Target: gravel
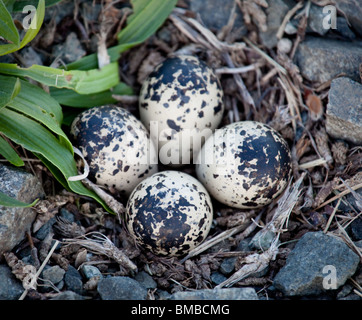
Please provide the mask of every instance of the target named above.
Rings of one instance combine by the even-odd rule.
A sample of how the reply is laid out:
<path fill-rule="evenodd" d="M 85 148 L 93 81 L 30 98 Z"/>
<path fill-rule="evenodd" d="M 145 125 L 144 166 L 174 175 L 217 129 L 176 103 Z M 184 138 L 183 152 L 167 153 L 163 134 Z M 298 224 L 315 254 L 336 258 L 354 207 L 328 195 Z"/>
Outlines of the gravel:
<path fill-rule="evenodd" d="M 16 300 L 20 297 L 24 290 L 21 284 L 15 277 L 11 272 L 10 268 L 6 265 L 0 265 L 0 300 Z"/>
<path fill-rule="evenodd" d="M 349 277 L 351 277 L 356 271 L 358 266 L 359 258 L 342 240 L 333 236 L 327 235 L 322 232 L 308 232 L 299 240 L 293 251 L 289 254 L 285 265 L 274 278 L 274 286 L 288 296 L 317 295 L 330 289 L 336 289 L 343 285 Z"/>
<path fill-rule="evenodd" d="M 361 42 L 352 42 L 311 36 L 306 36 L 305 40 L 300 43 L 296 54 L 295 61 L 304 77 L 310 81 L 321 83 L 331 80 L 342 73 L 353 80 L 357 81 L 360 79 L 358 67 L 361 62 L 362 50 Z"/>
<path fill-rule="evenodd" d="M 258 297 L 254 288 L 247 287 L 245 288 L 238 288 L 216 289 L 206 289 L 194 291 L 190 291 L 176 292 L 171 296 L 170 300 L 258 300 Z"/>
<path fill-rule="evenodd" d="M 145 300 L 147 296 L 147 289 L 143 286 L 136 280 L 129 277 L 119 276 L 114 276 L 112 277 L 104 278 L 99 281 L 98 284 L 97 290 L 102 300 Z"/>
<path fill-rule="evenodd" d="M 332 81 L 328 96 L 329 101 L 328 102 L 326 116 L 326 129 L 328 134 L 337 139 L 344 139 L 355 144 L 362 144 L 362 86 L 361 84 L 346 77 L 340 77 Z M 361 51 L 361 57 L 362 55 L 362 49 Z"/>
<path fill-rule="evenodd" d="M 3 253 L 12 250 L 19 242 L 23 240 L 25 236 L 25 232 L 29 230 L 36 216 L 36 212 L 32 208 L 6 207 L 0 206 L 0 260 L 1 262 Z M 44 192 L 41 184 L 37 178 L 24 170 L 4 165 L 0 163 L 0 192 L 26 203 L 33 202 L 35 199 L 44 197 Z"/>

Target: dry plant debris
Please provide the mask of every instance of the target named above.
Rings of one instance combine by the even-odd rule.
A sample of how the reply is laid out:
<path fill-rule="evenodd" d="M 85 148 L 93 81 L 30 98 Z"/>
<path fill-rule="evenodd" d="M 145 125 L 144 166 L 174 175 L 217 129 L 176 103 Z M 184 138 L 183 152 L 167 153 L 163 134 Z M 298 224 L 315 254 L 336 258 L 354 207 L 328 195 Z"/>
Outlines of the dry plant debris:
<path fill-rule="evenodd" d="M 137 91 L 154 66 L 172 53 L 179 52 L 198 55 L 217 71 L 224 89 L 226 111 L 222 124 L 243 120 L 254 120 L 266 123 L 276 129 L 290 144 L 293 156 L 293 178 L 283 196 L 263 209 L 242 211 L 224 207 L 215 202 L 215 220 L 211 233 L 204 243 L 181 259 L 157 257 L 137 247 L 122 225 L 125 201 L 112 190 L 104 190 L 86 180 L 84 184 L 96 191 L 119 216 L 110 216 L 89 199 L 65 192 L 54 193 L 54 182 L 48 171 L 36 162 L 28 161 L 42 179 L 48 194 L 46 199 L 38 202 L 35 208 L 39 215 L 33 226 L 33 235 L 62 209 L 66 209 L 76 217 L 76 222 L 68 222 L 62 218 L 57 218 L 54 229 L 42 246 L 41 261 L 46 262 L 45 258 L 65 269 L 70 265 L 94 264 L 105 274 L 133 276 L 137 271 L 144 270 L 157 282 L 157 291 L 148 296 L 155 297 L 158 289 L 172 293 L 177 291 L 236 286 L 253 286 L 266 289 L 272 283 L 272 279 L 284 263 L 294 243 L 306 232 L 320 230 L 339 236 L 362 258 L 361 248 L 357 247 L 345 231 L 353 220 L 361 219 L 362 205 L 361 195 L 357 192 L 362 186 L 362 148 L 331 139 L 325 131 L 325 113 L 330 82 L 318 85 L 304 81 L 293 59 L 298 46 L 305 36 L 310 1 L 300 1 L 286 14 L 277 35 L 279 40 L 288 39 L 274 51 L 262 46 L 257 36 L 258 30 L 265 31 L 267 27 L 265 10 L 268 6 L 268 0 L 236 0 L 236 10 L 241 10 L 249 31 L 248 36 L 241 39 L 232 32 L 232 14 L 228 26 L 216 35 L 204 25 L 195 14 L 180 6 L 176 8 L 160 31 L 143 44 L 123 54 L 120 63 L 120 70 L 123 80 Z M 112 6 L 111 1 L 103 1 L 102 18 L 96 23 L 80 19 L 80 12 L 73 17 L 74 27 L 81 28 L 88 39 L 94 32 L 98 39 L 98 52 L 103 64 L 108 62 L 103 49 L 113 41 L 111 31 L 123 26 L 128 11 L 120 11 Z M 7 253 L 4 257 L 18 279 L 23 280 L 25 290 L 36 290 L 35 282 L 40 270 L 19 260 L 14 253 Z M 240 242 L 261 230 L 262 234 L 272 230 L 275 236 L 269 248 L 264 251 L 236 250 Z M 213 283 L 211 275 L 218 270 L 225 258 L 237 257 L 237 270 L 226 280 L 218 284 Z M 59 31 L 53 19 L 44 31 L 47 36 L 42 37 L 41 47 L 51 46 Z M 300 17 L 298 31 L 293 37 L 284 38 L 285 25 L 296 16 L 298 11 Z M 126 108 L 137 115 L 137 97 L 118 97 Z M 62 242 L 62 249 L 57 253 L 49 253 L 54 238 Z M 98 279 L 93 279 L 85 285 L 86 290 L 95 291 Z M 356 292 L 361 293 L 361 280 L 350 279 L 355 282 Z M 322 6 L 332 2 L 314 0 L 315 4 Z M 185 166 L 184 171 L 193 174 L 193 166 Z M 257 275 L 268 267 L 264 276 Z M 91 260 L 86 256 L 92 252 Z"/>

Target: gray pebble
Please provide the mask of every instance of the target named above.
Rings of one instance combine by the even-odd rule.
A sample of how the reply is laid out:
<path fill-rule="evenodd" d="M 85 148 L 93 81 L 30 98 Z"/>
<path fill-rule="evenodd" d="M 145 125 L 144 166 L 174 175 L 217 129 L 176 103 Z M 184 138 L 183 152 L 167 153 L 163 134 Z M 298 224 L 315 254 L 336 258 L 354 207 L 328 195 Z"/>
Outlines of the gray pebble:
<path fill-rule="evenodd" d="M 14 275 L 12 273 L 9 267 L 5 265 L 0 265 L 0 300 L 17 300 L 22 294 L 24 290 L 20 281 L 16 279 Z"/>
<path fill-rule="evenodd" d="M 269 249 L 276 236 L 276 234 L 270 230 L 266 230 L 266 231 L 263 229 L 258 232 L 255 235 L 251 240 L 249 244 L 249 248 L 252 250 L 260 250 L 265 251 Z"/>
<path fill-rule="evenodd" d="M 138 282 L 138 281 L 128 277 L 118 276 L 102 278 L 98 283 L 97 291 L 100 295 L 102 300 L 145 300 L 147 296 L 147 289 Z"/>
<path fill-rule="evenodd" d="M 73 266 L 69 265 L 64 277 L 65 285 L 68 290 L 73 291 L 76 293 L 81 294 L 83 291 L 83 284 L 82 277 L 80 274 Z"/>
<path fill-rule="evenodd" d="M 323 83 L 331 80 L 343 73 L 352 80 L 359 81 L 360 79 L 358 68 L 360 61 L 361 63 L 362 47 L 361 42 L 357 42 L 343 41 L 325 38 L 321 38 L 310 36 L 306 36 L 305 40 L 299 44 L 295 57 L 295 61 L 300 70 L 303 77 L 312 82 Z"/>
<path fill-rule="evenodd" d="M 31 208 L 9 207 L 0 206 L 0 258 L 5 251 L 10 251 L 24 239 L 26 231 L 30 229 L 36 216 L 36 211 Z M 23 202 L 30 203 L 36 199 L 44 197 L 44 192 L 41 183 L 36 177 L 22 169 L 6 166 L 0 163 L 0 192 L 5 193 L 5 194 Z"/>
<path fill-rule="evenodd" d="M 219 272 L 215 272 L 211 274 L 211 279 L 213 283 L 217 285 L 225 281 L 226 279 L 227 281 L 227 277 L 222 274 Z"/>
<path fill-rule="evenodd" d="M 93 277 L 100 276 L 98 277 L 103 277 L 102 274 L 98 268 L 94 266 L 90 265 L 84 265 L 81 267 L 81 271 L 84 277 L 88 280 L 92 278 Z"/>
<path fill-rule="evenodd" d="M 147 289 L 152 289 L 157 288 L 157 284 L 155 280 L 146 272 L 144 271 L 140 271 L 135 277 L 136 280 Z"/>
<path fill-rule="evenodd" d="M 329 135 L 337 139 L 343 139 L 356 144 L 362 144 L 362 86 L 359 82 L 354 81 L 347 77 L 340 77 L 332 81 L 328 96 L 329 101 L 327 105 L 326 120 L 326 130 Z M 358 75 L 358 66 L 356 69 L 354 65 L 359 65 L 362 54 L 362 46 L 359 47 L 359 57 L 355 56 L 356 60 L 348 63 L 354 63 L 353 66 Z M 346 52 L 344 59 L 348 59 L 348 52 Z M 338 64 L 332 67 L 338 70 Z M 342 72 L 341 68 L 338 72 Z"/>
<path fill-rule="evenodd" d="M 230 258 L 225 258 L 221 264 L 219 268 L 220 272 L 226 276 L 230 275 L 234 270 L 235 268 L 235 263 L 237 259 L 236 257 L 228 257 Z"/>
<path fill-rule="evenodd" d="M 247 287 L 245 288 L 237 288 L 215 289 L 207 289 L 191 291 L 176 292 L 171 296 L 170 300 L 258 300 L 258 297 L 254 288 Z"/>
<path fill-rule="evenodd" d="M 47 282 L 51 282 L 51 284 L 56 285 L 60 283 L 63 279 L 65 274 L 65 270 L 60 267 L 59 265 L 55 265 L 47 268 L 43 270 L 41 278 L 44 280 L 45 286 L 46 286 Z"/>
<path fill-rule="evenodd" d="M 341 239 L 327 235 L 322 232 L 308 232 L 300 239 L 287 258 L 285 266 L 278 272 L 274 279 L 274 286 L 287 296 L 317 295 L 331 289 L 336 289 L 342 286 L 346 281 L 350 277 L 355 273 L 359 263 L 359 258 Z"/>

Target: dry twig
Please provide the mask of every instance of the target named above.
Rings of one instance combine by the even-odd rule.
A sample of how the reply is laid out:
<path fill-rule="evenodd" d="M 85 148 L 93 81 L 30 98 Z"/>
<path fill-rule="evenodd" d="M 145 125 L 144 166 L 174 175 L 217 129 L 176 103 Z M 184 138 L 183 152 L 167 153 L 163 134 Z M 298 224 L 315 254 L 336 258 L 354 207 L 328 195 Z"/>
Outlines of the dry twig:
<path fill-rule="evenodd" d="M 114 260 L 121 266 L 125 268 L 132 273 L 137 271 L 137 266 L 119 249 L 109 240 L 106 236 L 99 232 L 91 232 L 76 238 L 63 239 L 63 242 L 67 245 L 75 244 L 84 247 L 89 250 L 97 254 L 104 255 Z"/>
<path fill-rule="evenodd" d="M 270 261 L 275 259 L 278 251 L 279 234 L 283 231 L 283 227 L 286 223 L 294 206 L 297 202 L 301 191 L 300 187 L 305 175 L 304 173 L 293 186 L 288 188 L 278 202 L 278 207 L 273 216 L 272 220 L 262 229 L 262 233 L 270 231 L 277 234 L 272 243 L 269 249 L 262 253 L 261 254 L 255 253 L 245 257 L 243 261 L 245 264 L 228 279 L 221 283 L 215 288 L 230 287 L 235 283 L 254 274 L 258 273 L 264 270 L 268 267 Z"/>
<path fill-rule="evenodd" d="M 194 249 L 189 252 L 187 256 L 183 258 L 180 262 L 181 263 L 185 262 L 186 260 L 191 258 L 201 253 L 215 245 L 220 242 L 238 233 L 245 228 L 245 225 L 240 225 L 233 228 L 227 230 L 219 234 L 213 238 L 207 241 L 206 241 Z M 261 219 L 262 211 L 244 231 L 243 233 L 243 237 L 247 237 L 256 227 L 258 222 Z"/>

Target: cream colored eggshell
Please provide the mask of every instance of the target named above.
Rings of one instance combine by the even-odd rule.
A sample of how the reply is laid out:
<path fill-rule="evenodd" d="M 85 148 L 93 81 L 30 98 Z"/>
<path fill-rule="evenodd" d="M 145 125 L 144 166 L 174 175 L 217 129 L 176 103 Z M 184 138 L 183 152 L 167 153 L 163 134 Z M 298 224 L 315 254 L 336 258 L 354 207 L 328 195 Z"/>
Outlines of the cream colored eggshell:
<path fill-rule="evenodd" d="M 128 111 L 118 106 L 107 105 L 100 107 L 96 107 L 86 110 L 75 118 L 71 126 L 71 133 L 74 139 L 76 145 L 81 151 L 90 168 L 90 173 L 89 178 L 99 185 L 115 188 L 122 194 L 129 195 L 138 183 L 158 170 L 155 146 L 149 137 L 149 133 L 141 122 Z"/>
<path fill-rule="evenodd" d="M 151 137 L 158 145 L 160 162 L 164 164 L 179 165 L 191 163 L 193 156 L 197 154 L 202 144 L 198 143 L 205 140 L 211 135 L 213 130 L 218 126 L 222 118 L 224 109 L 222 89 L 218 79 L 211 68 L 194 56 L 186 55 L 179 55 L 167 59 L 159 65 L 155 69 L 144 82 L 141 89 L 139 103 L 140 119 L 151 133 Z"/>
<path fill-rule="evenodd" d="M 152 251 L 154 254 L 168 256 L 184 255 L 201 243 L 206 237 L 210 229 L 213 217 L 213 212 L 212 203 L 207 191 L 199 181 L 193 177 L 180 171 L 164 171 L 155 174 L 142 181 L 134 190 L 130 196 L 126 208 L 126 221 L 128 229 L 140 246 Z"/>
<path fill-rule="evenodd" d="M 261 207 L 268 204 L 279 195 L 285 189 L 291 176 L 291 156 L 289 148 L 285 140 L 272 128 L 264 124 L 253 121 L 241 121 L 226 126 L 216 131 L 205 143 L 197 159 L 196 170 L 197 176 L 212 196 L 220 202 L 232 207 L 249 209 Z"/>

